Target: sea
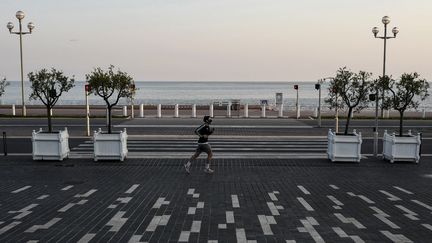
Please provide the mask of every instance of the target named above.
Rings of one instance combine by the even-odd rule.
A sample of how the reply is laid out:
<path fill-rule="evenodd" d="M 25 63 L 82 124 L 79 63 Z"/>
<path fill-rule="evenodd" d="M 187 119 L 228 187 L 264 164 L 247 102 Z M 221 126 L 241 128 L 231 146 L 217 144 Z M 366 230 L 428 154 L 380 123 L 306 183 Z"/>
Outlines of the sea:
<path fill-rule="evenodd" d="M 161 104 L 165 105 L 170 104 L 189 105 L 193 104 L 202 105 L 207 105 L 211 103 L 224 103 L 236 100 L 243 104 L 257 105 L 266 102 L 270 105 L 276 104 L 276 93 L 282 93 L 284 106 L 288 107 L 295 106 L 297 94 L 297 90 L 294 89 L 294 85 L 298 85 L 298 91 L 299 103 L 301 107 L 312 108 L 317 106 L 319 93 L 315 88 L 316 82 L 305 81 L 297 82 L 277 82 L 267 81 L 253 82 L 245 81 L 241 82 L 237 81 L 233 82 L 221 81 L 204 81 L 200 82 L 194 81 L 135 81 L 137 90 L 134 100 L 134 104 Z M 85 81 L 76 81 L 75 86 L 61 97 L 57 104 L 64 105 L 85 105 Z M 6 87 L 5 92 L 0 98 L 0 104 L 6 105 L 17 104 L 21 104 L 21 82 L 17 81 L 9 81 L 9 86 Z M 43 104 L 37 100 L 28 100 L 31 90 L 29 81 L 24 81 L 26 104 Z M 104 101 L 99 97 L 90 94 L 88 102 L 92 105 L 103 105 Z M 325 106 L 324 101 L 328 94 L 328 83 L 324 83 L 321 87 L 322 105 Z M 430 97 L 421 105 L 432 108 L 432 100 Z M 126 99 L 121 99 L 119 105 L 129 104 L 130 101 Z"/>

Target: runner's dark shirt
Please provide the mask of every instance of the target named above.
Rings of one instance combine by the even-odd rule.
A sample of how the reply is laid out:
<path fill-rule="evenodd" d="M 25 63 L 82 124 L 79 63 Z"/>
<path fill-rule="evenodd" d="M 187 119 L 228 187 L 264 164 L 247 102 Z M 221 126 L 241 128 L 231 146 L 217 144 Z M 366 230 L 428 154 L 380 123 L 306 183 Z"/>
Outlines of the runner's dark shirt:
<path fill-rule="evenodd" d="M 195 130 L 195 135 L 196 133 L 199 137 L 198 143 L 207 143 L 208 141 L 208 136 L 212 134 L 214 130 L 215 129 L 209 128 L 211 127 L 207 124 L 203 124 Z"/>

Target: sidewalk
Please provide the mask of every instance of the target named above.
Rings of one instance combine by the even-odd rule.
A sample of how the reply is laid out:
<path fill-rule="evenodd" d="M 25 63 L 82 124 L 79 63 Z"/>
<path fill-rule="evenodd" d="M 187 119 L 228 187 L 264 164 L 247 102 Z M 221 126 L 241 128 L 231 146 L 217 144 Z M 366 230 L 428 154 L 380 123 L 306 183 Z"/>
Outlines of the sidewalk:
<path fill-rule="evenodd" d="M 32 162 L 29 157 L 2 158 L 0 160 L 0 242 L 7 242 L 66 242 L 270 242 L 428 242 L 432 234 L 432 158 L 423 158 L 420 164 L 404 163 L 391 164 L 382 160 L 366 159 L 359 163 L 332 163 L 324 159 L 302 160 L 288 159 L 220 159 L 214 161 L 215 175 L 203 174 L 203 159 L 193 165 L 191 175 L 186 175 L 183 170 L 184 159 L 129 159 L 123 163 L 94 163 L 89 160 L 70 159 L 64 162 Z"/>

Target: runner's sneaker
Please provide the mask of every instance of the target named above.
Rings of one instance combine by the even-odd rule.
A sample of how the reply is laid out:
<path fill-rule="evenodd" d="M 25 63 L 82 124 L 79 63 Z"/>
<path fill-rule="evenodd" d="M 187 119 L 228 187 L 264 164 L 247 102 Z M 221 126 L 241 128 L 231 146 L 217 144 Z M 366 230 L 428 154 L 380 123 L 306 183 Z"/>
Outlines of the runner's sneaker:
<path fill-rule="evenodd" d="M 186 163 L 185 165 L 184 163 L 184 167 L 187 174 L 190 174 L 190 168 L 191 164 L 190 163 Z"/>
<path fill-rule="evenodd" d="M 205 173 L 210 174 L 214 173 L 214 170 L 213 170 L 209 168 L 205 168 L 204 171 Z"/>

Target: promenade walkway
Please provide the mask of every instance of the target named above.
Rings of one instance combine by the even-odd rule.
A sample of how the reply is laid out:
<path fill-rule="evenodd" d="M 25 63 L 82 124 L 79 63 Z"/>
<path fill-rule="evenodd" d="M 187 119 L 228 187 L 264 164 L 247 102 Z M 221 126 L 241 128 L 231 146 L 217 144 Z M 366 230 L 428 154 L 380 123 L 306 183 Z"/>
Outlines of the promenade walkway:
<path fill-rule="evenodd" d="M 182 165 L 186 159 L 129 159 L 123 163 L 95 163 L 85 159 L 71 159 L 64 162 L 33 162 L 27 157 L 0 157 L 0 242 L 429 242 L 432 235 L 432 160 L 427 158 L 418 164 L 408 163 L 390 164 L 380 160 L 366 159 L 359 163 L 332 163 L 325 159 L 218 159 L 214 161 L 215 175 L 203 174 L 203 160 L 193 164 L 191 175 L 185 175 Z"/>

